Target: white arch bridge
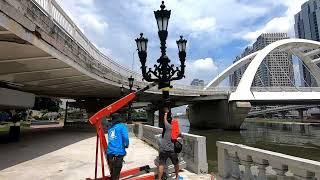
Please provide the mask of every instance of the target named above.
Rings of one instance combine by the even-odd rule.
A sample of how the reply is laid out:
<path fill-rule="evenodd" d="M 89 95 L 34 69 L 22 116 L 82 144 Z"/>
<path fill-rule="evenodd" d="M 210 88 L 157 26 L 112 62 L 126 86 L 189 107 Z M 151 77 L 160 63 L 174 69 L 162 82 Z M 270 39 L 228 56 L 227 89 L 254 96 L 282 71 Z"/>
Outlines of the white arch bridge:
<path fill-rule="evenodd" d="M 222 81 L 241 69 L 243 72 L 239 83 L 237 87 L 230 88 L 228 99 L 224 101 L 207 102 L 205 103 L 201 102 L 190 105 L 189 112 L 189 117 L 194 126 L 201 125 L 208 127 L 214 127 L 214 126 L 230 128 L 239 128 L 244 119 L 247 115 L 251 107 L 251 103 L 262 104 L 319 104 L 320 96 L 320 88 L 311 86 L 307 87 L 300 87 L 294 79 L 294 69 L 288 71 L 293 65 L 291 57 L 295 57 L 301 62 L 300 65 L 305 67 L 315 80 L 316 84 L 320 84 L 320 69 L 317 65 L 320 60 L 320 42 L 302 39 L 284 39 L 273 43 L 260 50 L 246 56 L 240 59 L 226 69 L 205 86 L 204 90 L 209 90 L 212 88 L 216 88 Z M 272 56 L 278 53 L 283 53 L 289 57 L 285 62 L 287 67 L 283 67 L 283 62 L 277 62 L 280 58 L 273 58 L 272 60 L 278 69 L 278 73 L 273 73 L 268 69 L 269 72 L 263 75 L 268 75 L 275 81 L 280 78 L 287 78 L 288 83 L 284 86 L 278 83 L 281 86 L 261 87 L 252 86 L 256 78 L 261 81 L 260 77 L 257 77 L 257 73 L 263 64 L 267 66 L 265 61 L 268 56 Z M 217 117 L 218 120 L 206 122 L 207 117 Z M 227 123 L 224 121 L 219 122 L 219 119 L 224 119 L 227 118 Z M 305 81 L 303 77 L 301 79 Z"/>
<path fill-rule="evenodd" d="M 254 79 L 259 67 L 267 56 L 272 53 L 284 52 L 297 57 L 300 59 L 313 76 L 317 83 L 320 84 L 320 69 L 317 65 L 320 60 L 318 56 L 320 53 L 320 42 L 303 39 L 286 39 L 284 40 L 280 40 L 269 45 L 261 50 L 248 55 L 242 58 L 227 68 L 210 82 L 206 86 L 204 89 L 208 90 L 211 88 L 217 87 L 223 80 L 231 75 L 236 71 L 244 66 L 248 66 L 245 70 L 237 87 L 234 88 L 232 93 L 230 94 L 229 101 L 318 101 L 320 98 L 320 88 L 316 87 L 297 87 L 293 82 L 291 86 L 277 87 L 252 87 Z M 277 76 L 284 74 L 275 74 L 275 79 Z"/>

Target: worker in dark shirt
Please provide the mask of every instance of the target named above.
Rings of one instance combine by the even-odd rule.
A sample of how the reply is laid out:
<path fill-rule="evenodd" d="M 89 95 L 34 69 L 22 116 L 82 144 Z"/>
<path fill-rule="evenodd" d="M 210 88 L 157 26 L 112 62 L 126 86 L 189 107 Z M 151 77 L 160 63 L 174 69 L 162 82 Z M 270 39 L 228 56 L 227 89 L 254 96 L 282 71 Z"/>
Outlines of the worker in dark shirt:
<path fill-rule="evenodd" d="M 174 150 L 174 143 L 172 142 L 171 135 L 172 126 L 171 125 L 172 118 L 168 108 L 166 106 L 164 109 L 164 119 L 165 131 L 162 135 L 162 138 L 160 139 L 159 152 L 159 170 L 158 179 L 161 180 L 164 170 L 164 166 L 166 165 L 166 161 L 169 157 L 171 161 L 175 168 L 176 179 L 178 179 L 179 165 L 178 155 Z"/>

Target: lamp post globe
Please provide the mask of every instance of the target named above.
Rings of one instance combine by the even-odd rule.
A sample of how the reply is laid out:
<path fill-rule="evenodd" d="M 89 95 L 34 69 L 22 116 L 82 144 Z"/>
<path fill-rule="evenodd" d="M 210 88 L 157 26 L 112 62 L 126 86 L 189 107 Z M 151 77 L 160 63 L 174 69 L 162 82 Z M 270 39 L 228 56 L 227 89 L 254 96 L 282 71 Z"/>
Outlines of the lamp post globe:
<path fill-rule="evenodd" d="M 158 89 L 162 90 L 163 106 L 168 107 L 170 112 L 171 100 L 170 102 L 169 89 L 173 87 L 170 84 L 171 81 L 178 80 L 184 78 L 185 69 L 186 51 L 186 45 L 187 41 L 181 36 L 177 42 L 179 53 L 180 67 L 176 67 L 172 64 L 170 64 L 171 60 L 169 58 L 166 54 L 166 42 L 168 35 L 168 28 L 171 11 L 165 9 L 164 0 L 160 6 L 160 10 L 154 11 L 154 15 L 157 23 L 159 40 L 160 40 L 160 44 L 161 56 L 157 60 L 157 64 L 155 64 L 153 69 L 146 66 L 147 56 L 147 45 L 148 39 L 144 37 L 142 32 L 139 38 L 135 39 L 137 46 L 138 54 L 141 65 L 142 74 L 144 79 L 148 82 L 158 82 Z M 160 106 L 159 117 L 159 126 L 163 128 L 163 112 L 160 111 L 164 108 Z"/>

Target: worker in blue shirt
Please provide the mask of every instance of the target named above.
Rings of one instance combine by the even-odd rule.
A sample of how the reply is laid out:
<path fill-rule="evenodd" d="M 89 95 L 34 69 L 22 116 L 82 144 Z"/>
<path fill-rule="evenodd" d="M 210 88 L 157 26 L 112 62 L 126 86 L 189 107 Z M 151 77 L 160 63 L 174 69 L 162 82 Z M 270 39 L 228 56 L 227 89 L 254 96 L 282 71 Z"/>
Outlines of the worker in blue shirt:
<path fill-rule="evenodd" d="M 108 141 L 107 156 L 107 160 L 112 180 L 117 180 L 120 178 L 120 174 L 122 167 L 123 163 L 123 159 L 126 154 L 126 150 L 124 149 L 128 148 L 129 144 L 129 139 L 127 126 L 123 123 L 122 124 L 122 119 L 120 114 L 119 113 L 115 113 L 111 115 L 111 123 L 112 123 L 109 129 L 108 130 Z"/>

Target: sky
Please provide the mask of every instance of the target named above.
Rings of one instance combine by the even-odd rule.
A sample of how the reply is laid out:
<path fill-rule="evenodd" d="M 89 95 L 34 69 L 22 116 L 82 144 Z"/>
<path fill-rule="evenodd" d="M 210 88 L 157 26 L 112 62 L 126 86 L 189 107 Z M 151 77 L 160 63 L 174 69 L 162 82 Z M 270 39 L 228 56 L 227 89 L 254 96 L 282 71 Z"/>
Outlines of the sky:
<path fill-rule="evenodd" d="M 178 83 L 190 84 L 193 78 L 203 79 L 207 83 L 227 67 L 232 64 L 233 59 L 242 52 L 246 46 L 251 45 L 261 33 L 272 32 L 287 32 L 290 37 L 294 37 L 294 15 L 299 11 L 301 6 L 306 0 L 196 0 L 165 0 L 166 8 L 171 10 L 171 17 L 169 23 L 168 30 L 167 51 L 172 63 L 179 65 L 178 52 L 176 42 L 182 34 L 187 41 L 187 57 L 185 78 Z M 155 19 L 153 13 L 154 10 L 158 10 L 161 3 L 161 0 L 66 0 L 56 0 L 81 30 L 98 49 L 119 63 L 140 73 L 140 63 L 136 51 L 136 45 L 135 40 L 142 31 L 148 39 L 148 56 L 147 63 L 151 68 L 160 55 L 160 43 L 157 34 L 157 28 Z"/>

